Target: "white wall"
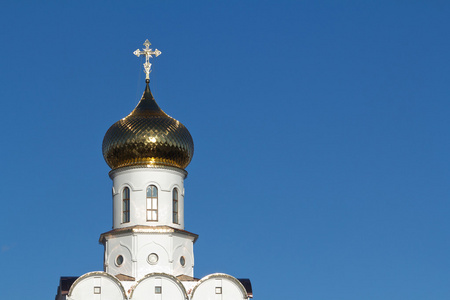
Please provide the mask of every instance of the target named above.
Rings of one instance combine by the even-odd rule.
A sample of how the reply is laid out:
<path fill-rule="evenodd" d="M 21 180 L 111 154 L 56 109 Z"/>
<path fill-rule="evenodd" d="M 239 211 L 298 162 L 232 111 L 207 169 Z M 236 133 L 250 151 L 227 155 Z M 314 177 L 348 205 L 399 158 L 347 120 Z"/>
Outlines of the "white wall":
<path fill-rule="evenodd" d="M 187 298 L 187 295 L 183 285 L 174 277 L 170 276 L 166 274 L 150 274 L 138 282 L 131 294 L 130 299 L 133 300 L 183 300 Z M 155 287 L 161 287 L 161 293 L 159 294 L 155 293 Z"/>
<path fill-rule="evenodd" d="M 175 168 L 127 168 L 115 170 L 110 173 L 113 183 L 113 229 L 138 225 L 153 226 L 158 226 L 165 225 L 180 229 L 184 229 L 184 179 L 187 173 L 184 170 Z M 149 185 L 155 185 L 158 189 L 158 221 L 147 221 L 147 215 L 146 190 Z M 126 223 L 122 223 L 122 192 L 125 187 L 129 187 L 130 191 L 130 222 Z M 173 223 L 172 215 L 173 209 L 173 205 L 172 192 L 175 187 L 179 190 L 178 204 L 179 220 L 178 224 Z"/>
<path fill-rule="evenodd" d="M 124 235 L 110 236 L 106 237 L 105 262 L 105 271 L 113 275 L 122 274 L 130 276 L 139 279 L 150 273 L 157 272 L 167 273 L 175 276 L 182 275 L 194 276 L 194 258 L 193 249 L 194 237 L 188 234 L 175 232 L 163 233 L 153 232 L 155 233 L 129 233 Z M 158 260 L 156 263 L 149 262 L 148 258 L 151 253 L 157 254 Z M 119 255 L 123 255 L 123 262 L 120 266 L 116 264 L 116 260 Z M 186 265 L 181 266 L 180 259 L 183 256 Z"/>
<path fill-rule="evenodd" d="M 192 300 L 233 300 L 248 299 L 247 293 L 241 283 L 235 278 L 229 275 L 220 273 L 217 273 L 206 276 L 200 280 L 194 288 L 191 297 Z M 218 288 L 221 293 L 216 293 Z"/>
<path fill-rule="evenodd" d="M 70 300 L 122 300 L 127 299 L 126 294 L 120 282 L 114 277 L 106 273 L 102 272 L 92 272 L 84 275 L 77 279 L 72 286 L 69 292 L 67 299 Z M 96 289 L 100 292 L 101 293 L 95 293 Z"/>

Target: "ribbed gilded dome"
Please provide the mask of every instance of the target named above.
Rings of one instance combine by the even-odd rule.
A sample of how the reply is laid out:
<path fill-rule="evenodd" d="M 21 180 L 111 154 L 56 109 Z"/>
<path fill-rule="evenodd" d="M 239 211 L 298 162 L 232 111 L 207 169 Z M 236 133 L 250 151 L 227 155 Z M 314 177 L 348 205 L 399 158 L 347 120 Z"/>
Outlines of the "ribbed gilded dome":
<path fill-rule="evenodd" d="M 150 90 L 148 82 L 145 91 L 140 101 L 134 110 L 126 117 L 118 121 L 109 128 L 104 138 L 102 148 L 104 158 L 106 162 L 113 170 L 121 167 L 143 165 L 151 167 L 154 166 L 171 166 L 185 169 L 193 158 L 194 146 L 192 138 L 186 127 L 178 121 L 172 118 L 162 111 L 156 102 Z"/>

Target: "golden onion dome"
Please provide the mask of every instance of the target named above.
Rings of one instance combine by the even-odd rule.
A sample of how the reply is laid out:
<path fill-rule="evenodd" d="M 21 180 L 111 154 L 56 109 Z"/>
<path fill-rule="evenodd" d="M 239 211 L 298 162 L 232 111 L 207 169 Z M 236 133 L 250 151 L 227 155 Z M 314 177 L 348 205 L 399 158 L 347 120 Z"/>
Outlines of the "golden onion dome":
<path fill-rule="evenodd" d="M 151 92 L 147 81 L 146 89 L 140 101 L 134 110 L 126 117 L 113 124 L 106 133 L 103 142 L 102 149 L 104 158 L 107 164 L 113 169 L 129 166 L 145 166 L 149 167 L 162 166 L 170 166 L 185 169 L 188 165 L 193 157 L 194 147 L 193 140 L 189 132 L 185 126 L 178 121 L 166 114 L 157 104 Z"/>

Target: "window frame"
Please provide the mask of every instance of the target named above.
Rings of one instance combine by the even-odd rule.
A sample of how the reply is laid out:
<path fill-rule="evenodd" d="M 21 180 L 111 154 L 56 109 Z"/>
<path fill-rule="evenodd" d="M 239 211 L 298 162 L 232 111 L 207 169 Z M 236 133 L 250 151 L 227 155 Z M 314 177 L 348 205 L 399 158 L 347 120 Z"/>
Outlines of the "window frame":
<path fill-rule="evenodd" d="M 175 187 L 173 190 L 172 195 L 172 222 L 175 224 L 180 224 L 179 221 L 179 197 L 178 188 Z"/>
<path fill-rule="evenodd" d="M 125 187 L 122 192 L 122 223 L 129 223 L 130 221 L 130 191 L 129 187 Z"/>
<path fill-rule="evenodd" d="M 158 214 L 158 208 L 159 204 L 158 197 L 158 188 L 157 186 L 152 184 L 147 187 L 146 192 L 146 221 L 149 222 L 158 222 L 159 217 Z M 151 188 L 154 187 L 156 191 L 156 197 L 153 193 L 154 190 Z M 155 212 L 156 218 L 155 220 L 153 217 L 153 212 Z M 154 203 L 156 203 L 156 208 L 153 207 Z M 151 190 L 150 197 L 149 196 L 149 189 Z M 149 199 L 150 201 L 150 208 L 149 205 Z M 150 214 L 150 219 L 149 216 L 149 212 Z M 153 201 L 156 200 L 156 202 Z"/>

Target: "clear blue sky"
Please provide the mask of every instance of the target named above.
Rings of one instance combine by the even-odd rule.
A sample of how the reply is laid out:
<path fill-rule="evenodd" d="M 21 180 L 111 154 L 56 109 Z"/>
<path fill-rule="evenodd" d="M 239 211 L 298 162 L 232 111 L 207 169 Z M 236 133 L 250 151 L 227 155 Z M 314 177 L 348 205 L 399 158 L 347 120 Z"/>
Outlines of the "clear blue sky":
<path fill-rule="evenodd" d="M 186 229 L 200 235 L 195 247 L 197 278 L 217 271 L 252 280 L 255 299 L 361 300 L 450 299 L 450 184 L 450 60 L 450 2 L 444 1 L 3 1 L 0 5 L 1 50 L 0 63 L 2 133 L 0 185 L 2 192 L 0 298 L 21 299 L 26 294 L 35 299 L 53 299 L 60 276 L 74 276 L 102 269 L 103 249 L 98 243 L 98 235 L 111 229 L 111 182 L 100 149 L 106 129 L 133 109 L 145 88 L 141 60 L 132 54 L 148 38 L 162 53 L 153 63 L 151 88 L 160 107 L 188 127 L 195 141 L 195 152 L 186 183 Z"/>

